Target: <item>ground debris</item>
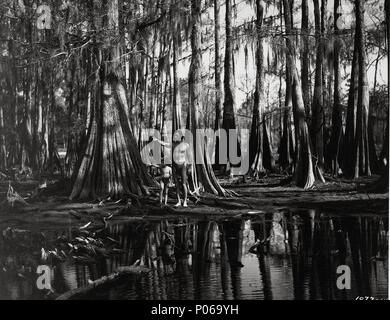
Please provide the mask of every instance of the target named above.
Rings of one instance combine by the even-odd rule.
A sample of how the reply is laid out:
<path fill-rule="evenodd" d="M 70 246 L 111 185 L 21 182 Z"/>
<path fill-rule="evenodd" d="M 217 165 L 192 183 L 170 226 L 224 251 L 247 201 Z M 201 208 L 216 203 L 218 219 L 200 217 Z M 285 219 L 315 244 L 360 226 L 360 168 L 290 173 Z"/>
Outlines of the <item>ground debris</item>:
<path fill-rule="evenodd" d="M 8 206 L 14 207 L 21 206 L 27 206 L 28 204 L 14 189 L 11 185 L 10 183 L 9 185 L 7 195 L 7 199 L 6 199 Z"/>

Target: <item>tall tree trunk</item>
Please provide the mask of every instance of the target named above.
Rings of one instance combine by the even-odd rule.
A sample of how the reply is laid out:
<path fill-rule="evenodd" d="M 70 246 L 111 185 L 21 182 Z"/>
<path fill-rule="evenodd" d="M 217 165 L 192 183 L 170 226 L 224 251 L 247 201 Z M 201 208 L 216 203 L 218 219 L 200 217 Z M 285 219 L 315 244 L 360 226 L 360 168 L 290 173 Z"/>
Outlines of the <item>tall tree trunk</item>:
<path fill-rule="evenodd" d="M 263 45 L 263 41 L 261 33 L 264 10 L 263 1 L 259 0 L 256 0 L 256 9 L 257 13 L 256 28 L 257 39 L 256 58 L 256 79 L 254 97 L 253 113 L 249 145 L 249 152 L 250 174 L 255 177 L 264 172 L 263 161 L 263 133 L 262 124 L 264 99 L 264 86 Z"/>
<path fill-rule="evenodd" d="M 380 192 L 388 192 L 389 180 L 389 109 L 387 109 L 387 118 L 386 131 L 381 154 L 381 158 L 384 163 L 384 166 L 382 170 L 381 175 L 377 182 L 374 184 L 373 189 Z M 386 37 L 387 43 L 387 52 L 390 52 L 390 22 L 389 18 L 390 14 L 390 0 L 385 0 L 385 6 L 386 28 L 387 33 Z M 390 65 L 388 62 L 388 86 L 390 82 Z M 390 101 L 390 92 L 388 89 L 388 101 Z"/>
<path fill-rule="evenodd" d="M 334 101 L 332 113 L 332 131 L 331 136 L 330 147 L 332 163 L 332 172 L 336 177 L 339 171 L 341 155 L 340 154 L 341 149 L 342 133 L 342 115 L 340 95 L 341 88 L 340 69 L 340 45 L 339 32 L 338 21 L 341 17 L 340 8 L 340 0 L 335 0 L 334 5 L 334 29 L 335 33 L 334 54 L 333 68 L 334 76 Z"/>
<path fill-rule="evenodd" d="M 220 129 L 221 125 L 221 104 L 222 90 L 221 85 L 220 62 L 220 45 L 219 41 L 220 23 L 219 17 L 220 7 L 218 0 L 214 0 L 214 37 L 215 53 L 214 51 L 215 57 L 215 68 L 214 72 L 215 78 L 215 115 L 214 130 L 216 131 Z M 219 136 L 216 136 L 215 147 L 215 163 L 218 167 L 219 163 Z"/>
<path fill-rule="evenodd" d="M 351 75 L 347 109 L 346 122 L 345 135 L 343 144 L 344 148 L 343 153 L 344 153 L 343 162 L 343 173 L 347 178 L 353 178 L 355 165 L 354 164 L 355 160 L 353 154 L 353 150 L 356 128 L 356 115 L 358 96 L 358 77 L 359 73 L 358 54 L 357 42 L 355 40 L 351 71 Z"/>
<path fill-rule="evenodd" d="M 46 93 L 44 82 L 40 80 L 40 85 L 39 96 L 36 101 L 37 105 L 37 118 L 36 123 L 37 127 L 36 132 L 36 136 L 35 138 L 38 157 L 39 171 L 42 172 L 44 171 L 44 166 L 46 162 L 43 131 L 44 115 L 44 110 L 43 106 L 44 102 L 44 97 Z M 43 78 L 43 73 L 41 70 L 39 77 Z"/>
<path fill-rule="evenodd" d="M 70 177 L 72 176 L 72 172 L 77 155 L 75 136 L 75 134 L 71 128 L 72 128 L 73 119 L 72 118 L 74 111 L 73 109 L 74 105 L 74 91 L 75 69 L 75 63 L 73 59 L 70 59 L 68 63 L 69 63 L 68 67 L 67 76 L 69 94 L 68 99 L 69 103 L 68 104 L 68 128 L 67 147 L 67 151 L 65 159 L 65 172 L 66 176 Z"/>
<path fill-rule="evenodd" d="M 272 131 L 269 129 L 273 127 L 272 120 L 272 115 L 271 114 L 271 119 L 267 119 L 267 117 L 263 115 L 263 165 L 265 169 L 270 171 L 274 169 L 275 165 L 275 160 L 273 156 L 272 147 L 272 143 L 271 139 L 272 135 Z"/>
<path fill-rule="evenodd" d="M 10 82 L 10 76 L 8 71 L 9 67 L 7 65 L 6 60 L 11 61 L 11 52 L 9 49 L 10 45 L 8 45 L 8 52 L 4 50 L 8 55 L 3 55 L 3 60 L 0 61 L 0 170 L 6 169 L 7 163 L 7 150 L 5 137 L 4 114 L 3 110 L 4 106 L 9 108 L 7 109 L 12 111 L 11 99 L 12 93 L 12 89 L 9 84 Z M 8 21 L 4 19 L 0 22 L 0 37 L 8 40 L 8 43 L 11 43 L 10 28 Z"/>
<path fill-rule="evenodd" d="M 33 166 L 33 150 L 32 146 L 31 125 L 31 100 L 33 87 L 34 84 L 32 83 L 30 74 L 31 72 L 30 68 L 26 68 L 23 77 L 23 84 L 24 102 L 23 113 L 22 118 L 19 124 L 18 132 L 21 145 L 20 153 L 20 163 L 23 170 L 27 168 Z"/>
<path fill-rule="evenodd" d="M 293 141 L 292 134 L 291 114 L 292 108 L 292 98 L 291 75 L 290 66 L 285 62 L 285 76 L 286 80 L 285 99 L 285 103 L 284 110 L 282 110 L 282 81 L 283 67 L 280 71 L 280 77 L 279 96 L 281 111 L 280 115 L 281 137 L 279 149 L 279 164 L 282 169 L 285 170 L 291 171 L 293 162 L 294 148 L 292 141 Z M 280 24 L 283 28 L 283 3 L 281 0 L 279 9 L 280 13 Z"/>
<path fill-rule="evenodd" d="M 319 0 L 314 0 L 314 11 L 316 31 L 316 59 L 315 82 L 314 94 L 312 107 L 311 136 L 313 145 L 314 157 L 319 170 L 323 170 L 324 157 L 323 153 L 324 147 L 323 145 L 324 107 L 323 73 L 323 43 L 322 36 L 323 38 L 321 23 L 321 14 Z"/>
<path fill-rule="evenodd" d="M 330 88 L 332 87 L 330 79 L 331 79 L 328 66 L 327 49 L 328 46 L 326 42 L 326 26 L 327 4 L 327 0 L 321 0 L 321 34 L 322 56 L 322 87 L 323 91 L 322 110 L 322 136 L 321 140 L 322 146 L 322 167 L 324 162 L 324 144 L 323 140 L 324 134 L 326 127 L 327 122 L 326 121 L 326 115 L 325 111 L 330 109 L 330 103 L 331 99 Z"/>
<path fill-rule="evenodd" d="M 363 0 L 359 0 L 355 2 L 356 12 L 356 33 L 355 40 L 358 45 L 354 47 L 359 51 L 357 52 L 359 69 L 358 76 L 358 92 L 356 116 L 356 128 L 352 154 L 353 160 L 354 178 L 357 178 L 361 175 L 371 175 L 369 160 L 368 135 L 367 127 L 368 121 L 369 97 L 369 90 L 366 66 L 367 62 L 365 39 L 366 39 L 364 27 L 364 15 L 365 9 Z"/>
<path fill-rule="evenodd" d="M 389 153 L 389 106 L 387 109 L 387 116 L 386 129 L 385 138 L 383 142 L 383 145 L 381 153 L 381 160 L 386 159 L 386 163 L 384 173 L 384 175 L 388 176 Z M 390 18 L 389 20 L 390 12 L 390 0 L 385 0 L 385 7 L 386 27 L 387 35 L 386 39 L 387 45 L 387 52 L 390 52 Z M 390 83 L 390 65 L 388 62 L 388 87 Z M 390 101 L 390 90 L 388 90 L 388 101 Z"/>
<path fill-rule="evenodd" d="M 193 152 L 195 164 L 195 169 L 192 176 L 192 188 L 196 193 L 199 189 L 201 184 L 206 191 L 214 194 L 225 195 L 228 193 L 223 189 L 215 177 L 211 164 L 208 153 L 204 144 L 199 141 L 200 137 L 196 135 L 196 129 L 202 128 L 203 124 L 202 114 L 202 96 L 201 73 L 202 64 L 201 47 L 201 0 L 191 0 L 191 16 L 192 20 L 191 43 L 191 49 L 192 53 L 191 58 L 191 62 L 189 72 L 189 103 L 188 120 L 189 128 L 193 135 Z M 203 159 L 197 159 L 198 155 Z"/>
<path fill-rule="evenodd" d="M 301 67 L 302 89 L 305 108 L 306 116 L 307 119 L 310 119 L 311 115 L 310 104 L 310 89 L 309 74 L 310 62 L 309 53 L 310 55 L 309 46 L 309 11 L 308 0 L 302 0 L 302 24 L 301 28 L 302 36 L 301 63 L 302 63 Z"/>
<path fill-rule="evenodd" d="M 138 139 L 137 139 L 139 151 L 140 149 L 141 151 L 144 145 L 142 139 L 142 131 L 145 126 L 145 119 L 144 114 L 145 108 L 148 104 L 148 81 L 149 69 L 148 58 L 146 57 L 142 57 L 142 66 L 143 66 L 142 70 L 143 74 L 141 78 L 142 80 L 142 98 L 140 104 L 140 117 L 139 122 L 138 133 L 134 133 L 138 135 Z M 145 40 L 146 44 L 145 49 L 147 56 L 149 51 L 148 39 Z"/>
<path fill-rule="evenodd" d="M 294 180 L 298 187 L 309 188 L 314 185 L 315 179 L 313 169 L 312 154 L 310 144 L 310 139 L 308 127 L 305 118 L 305 112 L 303 100 L 301 83 L 296 65 L 296 50 L 294 40 L 294 36 L 292 28 L 291 0 L 283 0 L 284 8 L 284 13 L 287 37 L 286 35 L 286 44 L 287 48 L 286 57 L 286 62 L 291 68 L 291 73 L 294 121 L 297 139 L 296 142 L 296 160 L 295 165 Z"/>
<path fill-rule="evenodd" d="M 229 136 L 229 130 L 235 130 L 236 128 L 235 118 L 234 114 L 235 110 L 235 99 L 233 89 L 234 85 L 233 82 L 234 78 L 233 57 L 233 50 L 232 27 L 232 0 L 226 0 L 225 25 L 226 42 L 225 47 L 224 74 L 224 102 L 223 119 L 222 128 L 226 130 L 227 138 L 227 148 L 228 162 L 231 166 L 230 160 L 229 143 L 230 145 Z M 238 140 L 237 142 L 238 149 L 238 153 L 239 151 Z"/>
<path fill-rule="evenodd" d="M 165 82 L 163 90 L 162 106 L 161 115 L 161 133 L 162 137 L 166 142 L 167 136 L 167 129 L 166 125 L 167 119 L 167 108 L 170 104 L 171 102 L 169 101 L 170 97 L 169 98 L 170 92 L 170 87 L 169 85 L 171 81 L 170 72 L 170 67 L 165 74 Z M 169 60 L 169 52 L 168 54 L 168 62 Z M 171 51 L 169 47 L 168 52 Z"/>
<path fill-rule="evenodd" d="M 178 45 L 178 41 L 177 37 L 180 36 L 180 31 L 178 35 L 173 35 L 173 127 L 172 134 L 174 134 L 174 132 L 182 127 L 181 110 L 180 85 L 178 74 L 178 52 L 179 50 Z"/>
<path fill-rule="evenodd" d="M 368 123 L 368 139 L 369 155 L 371 172 L 374 173 L 378 173 L 380 168 L 380 165 L 376 149 L 374 137 L 374 125 L 375 117 L 373 113 L 373 108 L 369 108 Z M 375 97 L 376 93 L 377 81 L 378 68 L 380 57 L 381 48 L 381 44 L 379 42 L 378 53 L 375 64 L 374 78 L 373 91 L 372 95 Z"/>
<path fill-rule="evenodd" d="M 5 133 L 4 120 L 3 105 L 5 105 L 3 99 L 1 99 L 0 102 L 0 169 L 4 170 L 7 166 L 7 153 L 6 146 Z M 4 93 L 2 91 L 0 96 L 5 97 Z"/>
<path fill-rule="evenodd" d="M 155 29 L 153 38 L 152 59 L 150 59 L 151 79 L 151 95 L 150 102 L 149 123 L 149 128 L 155 128 L 156 124 L 157 106 L 157 102 L 156 97 L 158 96 L 157 91 L 157 87 L 156 74 L 154 66 L 154 62 L 156 57 L 156 48 L 155 44 L 157 41 L 157 29 L 156 31 Z"/>
<path fill-rule="evenodd" d="M 137 143 L 130 126 L 129 113 L 125 89 L 120 80 L 122 72 L 119 63 L 120 49 L 116 43 L 111 44 L 100 53 L 95 45 L 95 57 L 100 65 L 99 72 L 95 77 L 97 92 L 94 106 L 95 110 L 89 130 L 88 141 L 84 151 L 81 163 L 77 171 L 77 177 L 74 183 L 70 198 L 93 198 L 101 196 L 119 197 L 131 194 L 148 194 L 148 187 L 154 183 L 148 174 L 137 147 Z M 103 8 L 109 13 L 102 26 L 98 21 L 96 26 L 97 30 L 110 30 L 111 34 L 118 34 L 118 0 L 108 0 L 107 7 Z M 91 11 L 96 14 L 99 8 L 93 7 Z"/>
<path fill-rule="evenodd" d="M 17 93 L 19 88 L 18 82 L 18 78 L 20 74 L 17 69 L 16 64 L 16 59 L 14 55 L 13 45 L 10 51 L 12 62 L 12 72 L 10 76 L 10 86 L 9 86 L 11 94 L 10 96 L 11 100 L 10 102 L 11 106 L 10 118 L 12 127 L 11 137 L 9 142 L 10 146 L 9 154 L 7 159 L 8 165 L 15 165 L 17 161 L 18 153 L 20 146 L 20 139 L 18 139 L 18 127 L 19 115 L 18 110 L 19 112 L 19 106 L 17 97 Z M 10 40 L 9 43 L 13 43 L 13 40 Z"/>

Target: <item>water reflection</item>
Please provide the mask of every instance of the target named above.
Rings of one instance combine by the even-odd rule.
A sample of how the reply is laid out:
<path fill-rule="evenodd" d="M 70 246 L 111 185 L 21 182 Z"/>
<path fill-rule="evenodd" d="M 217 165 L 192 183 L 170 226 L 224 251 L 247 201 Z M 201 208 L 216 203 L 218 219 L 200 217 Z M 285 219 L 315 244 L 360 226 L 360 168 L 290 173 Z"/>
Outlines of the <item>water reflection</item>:
<path fill-rule="evenodd" d="M 187 219 L 140 222 L 110 226 L 106 235 L 117 240 L 121 251 L 114 256 L 83 265 L 68 261 L 55 265 L 52 270 L 52 286 L 54 291 L 61 292 L 87 284 L 89 279 L 94 280 L 113 271 L 119 266 L 132 264 L 138 260 L 153 270 L 148 276 L 130 279 L 80 298 L 91 299 L 353 299 L 359 295 L 387 298 L 388 288 L 388 259 L 387 255 L 388 219 L 381 217 L 333 217 L 312 210 L 299 212 L 279 212 L 255 216 L 248 219 L 203 220 Z M 31 298 L 43 298 L 43 293 L 36 289 L 34 269 L 39 263 L 31 252 L 22 248 L 9 252 L 3 243 L 0 248 L 0 264 L 6 266 L 7 272 L 0 272 L 0 298 L 20 299 Z M 336 270 L 339 265 L 351 266 L 352 278 L 352 290 L 339 290 L 336 286 Z M 10 277 L 8 269 L 31 266 L 31 276 L 18 277 L 17 273 Z"/>

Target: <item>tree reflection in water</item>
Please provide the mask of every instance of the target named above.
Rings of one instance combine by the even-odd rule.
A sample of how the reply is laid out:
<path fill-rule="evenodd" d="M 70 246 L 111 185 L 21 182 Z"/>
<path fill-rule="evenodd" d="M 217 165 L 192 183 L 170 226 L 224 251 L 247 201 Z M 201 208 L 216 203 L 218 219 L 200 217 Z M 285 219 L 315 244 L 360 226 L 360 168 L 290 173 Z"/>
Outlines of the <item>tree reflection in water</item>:
<path fill-rule="evenodd" d="M 201 220 L 187 219 L 152 221 L 113 225 L 107 231 L 107 236 L 117 240 L 122 251 L 113 256 L 83 265 L 68 261 L 53 266 L 52 283 L 54 291 L 61 292 L 83 285 L 104 275 L 111 273 L 119 266 L 133 264 L 136 260 L 152 269 L 150 275 L 140 278 L 132 278 L 98 290 L 84 298 L 97 299 L 269 299 L 353 299 L 358 295 L 373 296 L 378 298 L 387 297 L 388 276 L 387 271 L 387 254 L 388 220 L 382 217 L 356 216 L 352 217 L 332 216 L 310 210 L 278 212 L 256 216 L 249 219 Z M 28 266 L 33 270 L 39 263 L 31 252 L 20 247 L 16 250 L 8 247 L 3 241 L 0 248 L 0 264 L 8 271 L 0 273 L 0 298 L 22 299 L 27 298 L 42 298 L 43 294 L 36 289 L 34 272 L 22 279 L 14 276 L 10 276 L 10 272 Z M 337 266 L 346 264 L 352 268 L 352 290 L 340 290 L 336 288 Z"/>

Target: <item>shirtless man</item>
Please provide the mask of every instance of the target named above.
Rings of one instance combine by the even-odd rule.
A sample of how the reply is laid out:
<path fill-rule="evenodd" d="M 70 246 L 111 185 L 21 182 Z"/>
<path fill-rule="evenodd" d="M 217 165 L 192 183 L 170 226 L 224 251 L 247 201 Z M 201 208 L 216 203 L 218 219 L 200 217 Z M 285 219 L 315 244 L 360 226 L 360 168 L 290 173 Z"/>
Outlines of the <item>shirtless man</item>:
<path fill-rule="evenodd" d="M 177 207 L 181 205 L 180 192 L 180 185 L 183 187 L 184 192 L 184 196 L 183 207 L 187 207 L 187 192 L 188 194 L 187 185 L 187 167 L 189 164 L 189 158 L 191 154 L 190 148 L 189 144 L 185 142 L 185 136 L 181 136 L 181 141 L 174 149 L 173 157 L 175 173 L 176 186 L 176 190 L 178 202 L 175 206 Z M 179 179 L 180 183 L 179 185 Z"/>
<path fill-rule="evenodd" d="M 164 204 L 167 205 L 169 187 L 170 181 L 171 183 L 172 174 L 172 170 L 170 166 L 163 164 L 162 164 L 160 168 L 161 175 L 160 176 L 160 205 L 162 205 L 163 198 L 163 194 L 165 197 Z"/>

